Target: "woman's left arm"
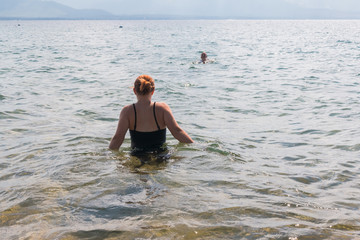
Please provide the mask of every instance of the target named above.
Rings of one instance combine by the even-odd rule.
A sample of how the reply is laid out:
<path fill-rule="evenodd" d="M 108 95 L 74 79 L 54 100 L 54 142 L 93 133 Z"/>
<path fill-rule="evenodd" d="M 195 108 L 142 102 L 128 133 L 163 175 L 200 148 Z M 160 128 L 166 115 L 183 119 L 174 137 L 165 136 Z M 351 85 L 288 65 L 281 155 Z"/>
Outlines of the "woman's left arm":
<path fill-rule="evenodd" d="M 114 150 L 119 150 L 119 149 L 123 142 L 127 131 L 129 128 L 128 109 L 129 109 L 127 105 L 126 107 L 123 108 L 120 114 L 120 115 L 116 132 L 111 141 L 109 145 L 109 149 Z"/>

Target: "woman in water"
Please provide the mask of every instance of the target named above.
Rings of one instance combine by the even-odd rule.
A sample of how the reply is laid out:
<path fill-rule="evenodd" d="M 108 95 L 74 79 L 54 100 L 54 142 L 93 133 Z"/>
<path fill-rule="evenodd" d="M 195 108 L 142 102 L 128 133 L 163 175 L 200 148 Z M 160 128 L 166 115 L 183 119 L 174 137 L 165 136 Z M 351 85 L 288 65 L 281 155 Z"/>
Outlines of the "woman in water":
<path fill-rule="evenodd" d="M 122 144 L 126 133 L 128 129 L 130 130 L 131 142 L 131 147 L 133 151 L 155 151 L 161 148 L 166 140 L 166 128 L 168 128 L 174 137 L 182 143 L 192 143 L 193 141 L 189 135 L 179 126 L 174 117 L 169 106 L 165 103 L 161 102 L 152 102 L 151 99 L 155 89 L 154 79 L 147 75 L 141 75 L 135 80 L 133 91 L 137 98 L 137 103 L 125 106 L 121 112 L 116 132 L 111 141 L 109 147 L 112 150 L 118 150 Z"/>
<path fill-rule="evenodd" d="M 201 61 L 204 65 L 207 61 L 207 55 L 204 51 L 201 55 Z"/>

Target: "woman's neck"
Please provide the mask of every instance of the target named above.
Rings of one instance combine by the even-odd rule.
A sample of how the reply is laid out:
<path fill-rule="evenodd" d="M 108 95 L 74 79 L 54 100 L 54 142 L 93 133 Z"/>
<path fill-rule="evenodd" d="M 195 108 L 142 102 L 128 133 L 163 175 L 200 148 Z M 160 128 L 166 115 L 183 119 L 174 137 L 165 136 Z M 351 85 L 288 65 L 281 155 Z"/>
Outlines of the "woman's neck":
<path fill-rule="evenodd" d="M 137 96 L 137 100 L 139 100 L 136 102 L 142 105 L 150 105 L 151 103 L 151 96 L 146 96 L 146 95 L 144 96 Z"/>

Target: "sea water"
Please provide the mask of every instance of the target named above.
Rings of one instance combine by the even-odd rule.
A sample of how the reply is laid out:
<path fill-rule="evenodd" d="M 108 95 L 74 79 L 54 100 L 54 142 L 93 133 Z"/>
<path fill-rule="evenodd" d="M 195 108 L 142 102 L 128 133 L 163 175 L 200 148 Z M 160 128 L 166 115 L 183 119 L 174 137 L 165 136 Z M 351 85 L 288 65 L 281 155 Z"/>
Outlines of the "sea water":
<path fill-rule="evenodd" d="M 0 21 L 0 232 L 3 239 L 360 239 L 360 21 L 345 21 L 226 20 L 220 21 Z M 121 107 L 137 101 L 131 89 L 134 81 L 140 74 L 149 74 L 155 79 L 156 89 L 152 100 L 166 102 L 171 108 L 178 123 L 195 140 L 195 144 L 180 144 L 168 131 L 167 142 L 170 158 L 163 162 L 151 161 L 144 164 L 130 153 L 129 134 L 118 153 L 109 151 L 108 144 L 115 131 Z M 204 50 L 212 62 L 199 65 L 200 56 Z"/>

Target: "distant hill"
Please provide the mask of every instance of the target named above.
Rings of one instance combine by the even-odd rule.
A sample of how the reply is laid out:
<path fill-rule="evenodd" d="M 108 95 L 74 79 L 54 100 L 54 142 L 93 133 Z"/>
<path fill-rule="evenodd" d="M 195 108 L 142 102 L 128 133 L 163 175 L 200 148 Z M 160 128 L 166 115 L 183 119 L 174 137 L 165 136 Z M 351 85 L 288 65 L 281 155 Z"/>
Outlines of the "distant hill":
<path fill-rule="evenodd" d="M 185 0 L 171 1 L 149 0 L 115 1 L 105 1 L 102 7 L 107 6 L 107 9 L 113 8 L 118 11 L 122 12 L 122 15 L 114 15 L 108 12 L 102 10 L 88 9 L 76 9 L 48 0 L 0 0 L 0 19 L 101 19 L 171 19 L 269 19 L 360 19 L 360 12 L 354 12 L 350 13 L 327 9 L 321 9 L 305 8 L 293 3 L 283 0 L 221 0 L 221 5 L 219 0 Z"/>
<path fill-rule="evenodd" d="M 0 19 L 114 19 L 115 16 L 107 12 L 102 10 L 86 9 L 81 10 L 72 8 L 58 3 L 49 1 L 33 0 L 1 0 L 0 7 Z"/>

